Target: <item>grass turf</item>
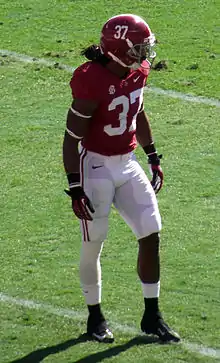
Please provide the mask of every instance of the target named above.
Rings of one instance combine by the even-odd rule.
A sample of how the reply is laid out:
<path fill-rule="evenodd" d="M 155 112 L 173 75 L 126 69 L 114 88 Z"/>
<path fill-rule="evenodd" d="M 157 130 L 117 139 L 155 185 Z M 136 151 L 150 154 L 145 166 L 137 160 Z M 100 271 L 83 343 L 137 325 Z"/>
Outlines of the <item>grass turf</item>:
<path fill-rule="evenodd" d="M 6 57 L 1 57 L 1 90 L 1 202 L 1 291 L 5 294 L 62 308 L 74 309 L 78 314 L 77 319 L 63 318 L 47 312 L 4 303 L 0 304 L 1 326 L 1 362 L 5 363 L 26 356 L 26 361 L 37 362 L 41 358 L 48 362 L 98 362 L 104 360 L 118 362 L 212 362 L 213 359 L 188 349 L 184 344 L 168 346 L 147 343 L 145 339 L 136 337 L 143 308 L 140 285 L 135 271 L 137 246 L 135 239 L 113 208 L 112 210 L 109 233 L 102 256 L 103 272 L 103 309 L 115 330 L 116 342 L 111 346 L 104 346 L 87 341 L 76 340 L 85 330 L 86 311 L 80 289 L 78 270 L 80 239 L 78 224 L 72 215 L 69 203 L 63 192 L 66 182 L 63 170 L 61 149 L 66 113 L 71 100 L 68 84 L 70 76 L 67 71 L 37 65 L 25 64 Z M 218 122 L 219 112 L 217 108 L 185 102 L 147 93 L 145 97 L 145 108 L 151 118 L 153 131 L 158 148 L 163 154 L 163 167 L 165 174 L 165 185 L 158 197 L 164 226 L 161 245 L 162 277 L 161 305 L 165 317 L 180 333 L 185 341 L 219 349 L 219 254 L 218 250 L 219 232 L 219 161 Z M 218 87 L 217 73 L 217 29 L 215 25 L 218 4 L 214 2 L 168 2 L 166 6 L 156 0 L 147 13 L 145 3 L 138 0 L 136 12 L 148 18 L 160 40 L 158 47 L 158 59 L 168 58 L 168 70 L 160 72 L 152 71 L 149 81 L 151 85 L 217 98 Z M 1 5 L 1 48 L 57 60 L 70 65 L 77 65 L 82 59 L 79 55 L 81 47 L 98 39 L 100 26 L 106 18 L 116 13 L 133 11 L 132 3 L 128 1 L 126 6 L 113 1 L 107 9 L 99 1 L 21 2 L 12 1 Z M 209 7 L 206 38 L 197 29 L 201 29 Z M 145 157 L 139 148 L 137 154 L 142 165 L 146 170 Z M 193 76 L 196 80 L 195 84 L 184 85 L 178 80 L 187 80 Z M 197 61 L 199 68 L 189 70 L 185 67 Z M 209 43 L 209 52 L 204 51 L 207 38 L 213 41 Z M 197 40 L 191 44 L 192 32 L 196 34 Z M 117 324 L 125 327 L 123 332 L 117 328 Z M 186 26 L 194 20 L 193 27 Z M 208 53 L 216 54 L 209 58 Z M 126 326 L 132 327 L 132 333 Z"/>

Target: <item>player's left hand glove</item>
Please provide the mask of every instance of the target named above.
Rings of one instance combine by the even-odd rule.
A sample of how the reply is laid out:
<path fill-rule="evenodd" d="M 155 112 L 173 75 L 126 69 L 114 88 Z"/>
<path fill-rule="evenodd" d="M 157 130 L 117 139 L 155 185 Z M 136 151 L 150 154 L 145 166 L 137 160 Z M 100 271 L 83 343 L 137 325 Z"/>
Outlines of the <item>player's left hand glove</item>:
<path fill-rule="evenodd" d="M 153 142 L 152 143 L 142 148 L 147 155 L 148 157 L 148 163 L 150 172 L 152 176 L 151 184 L 156 194 L 157 194 L 162 187 L 163 185 L 163 173 L 162 169 L 160 165 L 160 160 L 162 157 L 162 155 L 158 155 L 155 146 Z"/>
<path fill-rule="evenodd" d="M 163 173 L 162 169 L 160 165 L 160 160 L 162 157 L 162 155 L 157 155 L 156 151 L 155 153 L 148 155 L 148 161 L 150 172 L 152 176 L 151 184 L 156 194 L 157 194 L 162 187 L 163 186 L 163 182 L 164 176 L 163 178 Z"/>

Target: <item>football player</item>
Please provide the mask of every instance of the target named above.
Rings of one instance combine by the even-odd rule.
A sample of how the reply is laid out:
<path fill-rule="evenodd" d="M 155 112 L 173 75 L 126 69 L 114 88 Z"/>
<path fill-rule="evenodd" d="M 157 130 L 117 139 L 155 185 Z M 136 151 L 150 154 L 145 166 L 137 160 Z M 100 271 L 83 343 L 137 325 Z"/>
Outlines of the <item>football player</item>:
<path fill-rule="evenodd" d="M 160 240 L 161 220 L 156 197 L 163 184 L 163 174 L 160 164 L 161 155 L 157 153 L 148 117 L 144 111 L 143 96 L 145 86 L 152 62 L 156 54 L 153 49 L 155 42 L 155 38 L 148 24 L 138 16 L 130 14 L 122 14 L 110 18 L 102 27 L 100 45 L 93 45 L 84 50 L 82 54 L 88 59 L 74 71 L 70 84 L 73 100 L 68 112 L 63 147 L 63 159 L 69 185 L 67 193 L 71 198 L 73 211 L 80 220 L 82 237 L 80 264 L 80 278 L 82 289 L 88 309 L 87 332 L 90 336 L 99 341 L 113 341 L 114 337 L 107 323 L 101 307 L 101 277 L 100 256 L 108 228 L 108 221 L 112 203 L 132 230 L 138 241 L 139 248 L 137 260 L 137 270 L 141 283 L 144 300 L 144 310 L 140 329 L 147 334 L 157 335 L 164 342 L 178 342 L 181 337 L 164 322 L 159 308 L 160 278 L 159 245 Z M 138 142 L 146 154 L 152 175 L 152 180 L 150 181 L 136 159 L 134 152 Z"/>

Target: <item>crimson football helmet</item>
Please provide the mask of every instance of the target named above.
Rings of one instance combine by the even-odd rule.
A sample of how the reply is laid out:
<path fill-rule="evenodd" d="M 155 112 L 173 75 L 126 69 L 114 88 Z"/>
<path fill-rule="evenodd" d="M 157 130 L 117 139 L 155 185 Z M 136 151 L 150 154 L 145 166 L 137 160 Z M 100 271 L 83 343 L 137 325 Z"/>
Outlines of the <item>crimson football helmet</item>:
<path fill-rule="evenodd" d="M 129 14 L 122 14 L 110 18 L 104 25 L 101 34 L 100 47 L 103 54 L 107 57 L 112 59 L 124 67 L 128 67 L 133 69 L 137 69 L 141 66 L 144 67 L 144 62 L 149 67 L 156 55 L 155 51 L 153 51 L 153 47 L 155 44 L 155 36 L 151 31 L 149 26 L 140 16 Z"/>

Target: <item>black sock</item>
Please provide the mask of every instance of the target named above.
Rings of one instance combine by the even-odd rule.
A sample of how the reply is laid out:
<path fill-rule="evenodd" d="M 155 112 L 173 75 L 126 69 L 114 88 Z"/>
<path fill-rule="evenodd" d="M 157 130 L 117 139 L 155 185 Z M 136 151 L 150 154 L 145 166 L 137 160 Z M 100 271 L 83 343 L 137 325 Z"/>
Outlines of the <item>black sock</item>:
<path fill-rule="evenodd" d="M 159 313 L 159 302 L 158 298 L 144 298 L 145 308 L 145 313 L 150 315 L 154 313 Z"/>
<path fill-rule="evenodd" d="M 104 317 L 101 310 L 101 305 L 99 304 L 95 304 L 97 305 L 87 305 L 89 312 L 90 316 L 93 316 L 97 318 L 98 317 L 103 317 L 104 319 Z"/>

